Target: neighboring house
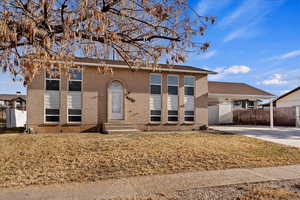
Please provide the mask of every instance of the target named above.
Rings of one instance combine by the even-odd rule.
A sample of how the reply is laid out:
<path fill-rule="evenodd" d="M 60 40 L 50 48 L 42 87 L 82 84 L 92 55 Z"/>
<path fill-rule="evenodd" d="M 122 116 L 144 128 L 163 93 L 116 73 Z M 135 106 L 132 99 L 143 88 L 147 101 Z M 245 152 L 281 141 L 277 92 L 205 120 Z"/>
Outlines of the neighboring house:
<path fill-rule="evenodd" d="M 300 106 L 300 86 L 296 88 L 278 97 L 278 98 L 273 101 L 273 106 L 278 108 L 289 107 L 293 107 Z M 263 107 L 269 107 L 270 105 L 270 103 L 266 103 L 268 104 L 264 104 Z"/>
<path fill-rule="evenodd" d="M 0 94 L 0 128 L 25 127 L 24 126 L 26 123 L 26 97 L 25 95 L 15 94 Z"/>
<path fill-rule="evenodd" d="M 124 61 L 100 60 L 85 58 L 79 58 L 72 62 L 75 68 L 70 70 L 71 76 L 61 72 L 49 74 L 44 72 L 37 74 L 27 89 L 28 101 L 27 105 L 28 111 L 28 127 L 34 132 L 82 132 L 94 130 L 101 130 L 105 132 L 147 131 L 174 130 L 197 130 L 208 125 L 207 111 L 208 93 L 207 75 L 216 73 L 195 67 L 185 66 L 178 66 L 160 65 L 159 69 L 155 71 L 152 69 L 141 66 L 136 70 L 130 69 Z M 104 63 L 113 69 L 113 73 L 105 74 L 99 72 L 99 66 Z"/>
<path fill-rule="evenodd" d="M 233 110 L 242 109 L 256 109 L 260 101 L 264 99 L 271 99 L 275 97 L 275 96 L 267 92 L 244 83 L 220 82 L 214 82 L 210 81 L 212 82 L 208 82 L 208 95 L 209 117 L 209 125 L 220 124 L 229 124 L 233 123 Z"/>
<path fill-rule="evenodd" d="M 22 110 L 26 110 L 26 97 L 25 95 L 15 94 L 0 94 L 0 107 L 7 108 L 17 109 Z"/>

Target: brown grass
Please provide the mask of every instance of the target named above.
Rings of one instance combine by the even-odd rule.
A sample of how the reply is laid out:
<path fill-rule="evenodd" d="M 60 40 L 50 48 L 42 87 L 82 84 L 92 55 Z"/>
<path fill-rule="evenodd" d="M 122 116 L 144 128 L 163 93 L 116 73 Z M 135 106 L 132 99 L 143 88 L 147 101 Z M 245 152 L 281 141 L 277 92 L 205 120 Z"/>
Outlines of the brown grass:
<path fill-rule="evenodd" d="M 38 185 L 73 182 L 87 182 L 105 179 L 142 175 L 163 174 L 192 171 L 247 167 L 258 167 L 284 165 L 300 163 L 300 149 L 236 135 L 224 135 L 216 134 L 195 133 L 191 134 L 134 134 L 112 135 L 90 134 L 36 135 L 0 135 L 0 187 L 22 186 L 29 185 Z"/>

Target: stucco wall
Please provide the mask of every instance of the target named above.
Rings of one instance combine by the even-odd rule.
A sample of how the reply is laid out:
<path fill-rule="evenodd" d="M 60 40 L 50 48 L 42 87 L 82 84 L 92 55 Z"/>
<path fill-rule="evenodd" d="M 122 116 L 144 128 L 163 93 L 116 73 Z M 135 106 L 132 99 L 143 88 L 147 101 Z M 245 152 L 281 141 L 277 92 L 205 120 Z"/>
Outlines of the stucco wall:
<path fill-rule="evenodd" d="M 184 124 L 184 94 L 183 77 L 188 74 L 179 73 L 180 77 L 179 92 L 179 123 L 171 125 L 167 122 L 168 115 L 167 106 L 167 77 L 168 73 L 162 71 L 163 83 L 162 112 L 162 122 L 158 125 L 153 125 L 149 124 L 149 74 L 152 72 L 139 70 L 137 71 L 131 71 L 127 69 L 113 69 L 113 73 L 104 74 L 99 72 L 96 67 L 85 67 L 83 69 L 82 110 L 82 121 L 81 125 L 67 124 L 67 77 L 64 73 L 61 78 L 60 97 L 60 123 L 56 125 L 49 125 L 44 123 L 44 73 L 39 73 L 28 87 L 28 125 L 33 128 L 38 132 L 64 132 L 83 131 L 87 129 L 100 129 L 103 123 L 109 122 L 108 108 L 110 110 L 110 99 L 108 95 L 108 88 L 111 82 L 115 80 L 119 81 L 124 86 L 124 122 L 134 124 L 142 130 L 188 130 L 197 128 L 208 123 L 207 104 L 208 92 L 207 79 L 207 75 L 189 74 L 196 77 L 195 106 L 196 106 L 195 115 L 195 123 L 191 125 L 189 124 Z"/>
<path fill-rule="evenodd" d="M 300 90 L 299 90 L 295 92 L 288 95 L 289 96 L 284 97 L 281 99 L 279 99 L 276 103 L 276 107 L 287 107 L 300 106 Z"/>

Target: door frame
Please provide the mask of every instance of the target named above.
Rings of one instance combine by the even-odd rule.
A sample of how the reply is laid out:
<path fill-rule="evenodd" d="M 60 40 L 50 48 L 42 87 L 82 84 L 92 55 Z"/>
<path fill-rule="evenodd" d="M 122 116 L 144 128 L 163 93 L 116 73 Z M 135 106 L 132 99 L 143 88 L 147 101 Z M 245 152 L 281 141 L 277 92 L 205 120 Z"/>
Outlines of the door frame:
<path fill-rule="evenodd" d="M 126 102 L 125 104 L 126 94 L 127 89 L 125 82 L 119 79 L 112 79 L 114 80 L 110 80 L 107 85 L 107 118 L 107 122 L 111 122 L 122 121 L 126 120 L 127 116 L 126 111 Z M 122 104 L 123 115 L 122 119 L 112 119 L 112 99 L 111 90 L 111 86 L 113 82 L 118 82 L 123 88 L 123 102 L 122 100 L 123 106 Z"/>

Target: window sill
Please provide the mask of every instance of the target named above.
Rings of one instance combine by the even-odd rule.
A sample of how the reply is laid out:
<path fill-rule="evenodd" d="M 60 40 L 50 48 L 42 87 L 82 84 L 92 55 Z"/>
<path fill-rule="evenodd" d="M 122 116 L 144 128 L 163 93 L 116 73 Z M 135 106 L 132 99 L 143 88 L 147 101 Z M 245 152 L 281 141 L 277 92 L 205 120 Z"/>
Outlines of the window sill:
<path fill-rule="evenodd" d="M 184 121 L 183 124 L 185 124 L 192 125 L 196 123 L 193 121 Z"/>
<path fill-rule="evenodd" d="M 165 124 L 180 124 L 180 122 L 178 121 L 169 121 Z"/>
<path fill-rule="evenodd" d="M 160 125 L 162 123 L 160 122 L 148 122 L 149 125 Z"/>

